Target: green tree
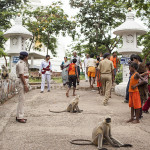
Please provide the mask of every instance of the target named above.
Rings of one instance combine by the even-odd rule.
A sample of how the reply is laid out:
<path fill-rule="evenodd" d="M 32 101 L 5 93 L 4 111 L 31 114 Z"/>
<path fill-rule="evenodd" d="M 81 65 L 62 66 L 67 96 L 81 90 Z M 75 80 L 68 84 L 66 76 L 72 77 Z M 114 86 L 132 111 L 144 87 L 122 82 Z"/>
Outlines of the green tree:
<path fill-rule="evenodd" d="M 5 39 L 3 35 L 6 30 L 11 27 L 10 19 L 13 18 L 13 15 L 14 17 L 22 6 L 21 3 L 22 5 L 22 1 L 20 0 L 0 0 L 0 56 L 4 56 L 5 52 L 4 54 L 4 43 L 5 43 L 7 39 Z M 27 2 L 27 0 L 24 0 L 24 2 Z"/>
<path fill-rule="evenodd" d="M 32 11 L 31 11 L 28 9 L 25 10 L 24 15 L 25 13 L 24 20 L 24 24 L 28 26 L 29 30 L 33 33 L 33 38 L 30 40 L 32 41 L 31 44 L 36 42 L 43 43 L 47 48 L 47 53 L 48 55 L 48 50 L 52 50 L 51 51 L 54 56 L 56 53 L 55 48 L 56 50 L 57 44 L 57 36 L 61 33 L 64 37 L 67 33 L 70 34 L 71 34 L 74 39 L 76 22 L 72 21 L 71 22 L 68 18 L 68 15 L 64 13 L 64 11 L 61 7 L 62 3 L 60 2 L 56 2 L 58 3 L 52 3 L 52 5 L 45 7 L 39 7 L 36 9 Z M 40 44 L 35 48 L 40 50 L 42 44 Z M 30 45 L 29 49 L 29 51 L 31 47 Z"/>
<path fill-rule="evenodd" d="M 147 0 L 133 0 L 134 3 L 132 4 L 134 4 L 133 7 L 136 11 L 137 9 L 136 16 L 141 18 L 141 19 L 148 28 L 149 30 L 150 26 L 150 2 Z M 140 36 L 138 40 L 139 44 L 140 45 L 144 46 L 143 51 L 143 57 L 145 61 L 148 60 L 146 61 L 150 61 L 150 41 L 149 43 L 150 39 L 150 31 L 148 31 L 148 33 L 144 35 Z"/>
<path fill-rule="evenodd" d="M 77 15 L 77 22 L 79 23 L 81 35 L 83 35 L 80 43 L 83 45 L 83 52 L 98 54 L 101 52 L 105 52 L 107 51 L 111 53 L 111 52 L 120 42 L 120 37 L 115 36 L 117 37 L 112 36 L 112 29 L 113 29 L 121 24 L 125 19 L 125 4 L 124 4 L 119 0 L 109 0 L 105 1 L 97 0 L 77 0 L 79 1 L 74 0 L 70 0 L 70 4 L 73 8 L 77 8 L 79 9 L 79 13 Z"/>

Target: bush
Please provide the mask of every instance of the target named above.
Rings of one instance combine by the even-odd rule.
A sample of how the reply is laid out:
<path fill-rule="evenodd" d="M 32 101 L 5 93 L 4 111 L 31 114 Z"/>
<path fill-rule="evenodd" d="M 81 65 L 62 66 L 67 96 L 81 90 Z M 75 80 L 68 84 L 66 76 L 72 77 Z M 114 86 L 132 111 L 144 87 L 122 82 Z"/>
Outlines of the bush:
<path fill-rule="evenodd" d="M 116 84 L 118 84 L 122 82 L 123 80 L 122 74 L 123 76 L 122 72 L 120 72 L 116 74 L 115 80 Z"/>

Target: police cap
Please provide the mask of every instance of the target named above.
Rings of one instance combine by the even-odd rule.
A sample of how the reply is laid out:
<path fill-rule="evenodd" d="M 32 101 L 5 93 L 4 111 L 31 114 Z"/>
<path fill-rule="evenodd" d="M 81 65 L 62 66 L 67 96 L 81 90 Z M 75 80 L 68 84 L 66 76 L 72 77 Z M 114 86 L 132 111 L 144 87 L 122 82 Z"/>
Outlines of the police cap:
<path fill-rule="evenodd" d="M 108 53 L 106 53 L 103 55 L 104 59 L 106 58 L 111 54 Z"/>
<path fill-rule="evenodd" d="M 26 51 L 22 51 L 21 53 L 20 51 L 20 55 L 27 56 L 28 56 L 28 53 Z"/>

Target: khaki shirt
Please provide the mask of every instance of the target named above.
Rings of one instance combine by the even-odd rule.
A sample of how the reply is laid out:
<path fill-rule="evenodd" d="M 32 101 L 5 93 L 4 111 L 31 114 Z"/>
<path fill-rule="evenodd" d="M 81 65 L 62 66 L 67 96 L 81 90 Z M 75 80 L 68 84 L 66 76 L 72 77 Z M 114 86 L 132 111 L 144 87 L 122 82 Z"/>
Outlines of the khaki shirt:
<path fill-rule="evenodd" d="M 101 74 L 108 74 L 112 73 L 113 68 L 114 70 L 113 62 L 109 60 L 106 58 L 100 62 L 98 68 L 99 69 Z"/>
<path fill-rule="evenodd" d="M 96 65 L 97 61 L 95 59 L 91 58 L 89 60 L 88 58 L 87 67 L 96 67 Z"/>
<path fill-rule="evenodd" d="M 16 73 L 18 78 L 20 74 L 23 74 L 25 76 L 29 76 L 28 65 L 25 61 L 21 60 L 20 59 L 16 65 Z"/>

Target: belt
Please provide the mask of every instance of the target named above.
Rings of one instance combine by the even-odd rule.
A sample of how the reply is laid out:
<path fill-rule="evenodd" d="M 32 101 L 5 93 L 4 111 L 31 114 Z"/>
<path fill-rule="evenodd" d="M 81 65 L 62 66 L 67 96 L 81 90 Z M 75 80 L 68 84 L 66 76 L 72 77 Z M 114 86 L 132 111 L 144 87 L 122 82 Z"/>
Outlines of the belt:
<path fill-rule="evenodd" d="M 99 73 L 102 74 L 112 74 L 110 73 Z"/>
<path fill-rule="evenodd" d="M 50 71 L 50 69 L 48 68 L 43 68 L 44 71 Z"/>
<path fill-rule="evenodd" d="M 29 76 L 24 76 L 25 79 L 29 79 Z M 20 78 L 19 76 L 18 78 Z"/>

